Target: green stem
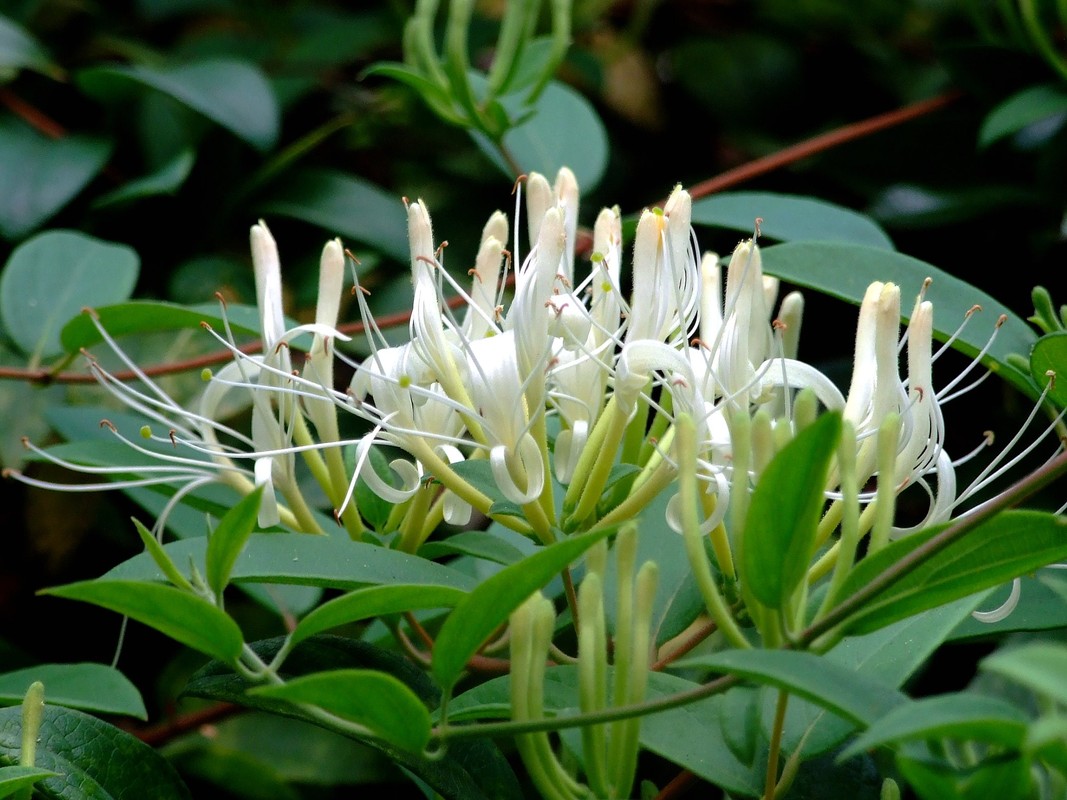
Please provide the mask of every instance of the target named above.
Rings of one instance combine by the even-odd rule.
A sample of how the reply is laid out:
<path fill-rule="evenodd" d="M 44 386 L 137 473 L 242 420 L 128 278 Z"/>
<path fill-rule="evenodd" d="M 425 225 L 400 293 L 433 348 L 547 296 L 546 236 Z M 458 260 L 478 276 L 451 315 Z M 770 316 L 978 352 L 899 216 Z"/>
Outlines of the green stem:
<path fill-rule="evenodd" d="M 764 800 L 774 800 L 778 774 L 778 764 L 780 749 L 789 694 L 783 690 L 779 690 L 772 733 L 769 747 L 764 796 Z"/>

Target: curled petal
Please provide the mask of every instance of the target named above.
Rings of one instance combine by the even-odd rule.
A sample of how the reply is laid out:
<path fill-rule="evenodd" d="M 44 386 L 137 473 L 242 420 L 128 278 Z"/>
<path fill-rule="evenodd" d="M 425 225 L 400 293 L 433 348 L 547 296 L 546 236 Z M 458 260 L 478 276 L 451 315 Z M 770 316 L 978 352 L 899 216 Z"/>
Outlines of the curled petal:
<path fill-rule="evenodd" d="M 264 487 L 257 519 L 258 525 L 262 528 L 270 527 L 278 524 L 280 520 L 278 506 L 273 484 L 273 459 L 269 457 L 261 457 L 254 460 L 254 471 L 255 485 Z"/>
<path fill-rule="evenodd" d="M 397 459 L 391 462 L 390 466 L 401 479 L 401 487 L 394 487 L 382 480 L 369 461 L 369 452 L 376 442 L 372 433 L 362 438 L 357 446 L 355 475 L 362 478 L 375 494 L 388 502 L 396 504 L 407 501 L 420 488 L 422 475 L 421 469 L 414 463 L 403 459 Z"/>
<path fill-rule="evenodd" d="M 444 505 L 443 512 L 445 521 L 450 524 L 459 526 L 469 524 L 472 514 L 472 506 L 450 490 L 446 489 L 444 493 Z M 453 445 L 439 445 L 434 448 L 436 452 L 446 458 L 451 465 L 464 460 L 464 455 Z"/>
<path fill-rule="evenodd" d="M 490 450 L 490 465 L 498 487 L 508 500 L 520 505 L 524 505 L 534 501 L 540 494 L 544 485 L 544 467 L 539 449 L 533 438 L 527 432 L 519 440 L 515 449 L 510 451 L 505 445 L 497 445 Z M 526 489 L 520 489 L 513 477 L 509 468 L 509 461 L 512 466 L 518 469 L 525 477 Z"/>
<path fill-rule="evenodd" d="M 554 452 L 554 465 L 557 478 L 562 484 L 568 484 L 573 476 L 581 453 L 584 448 L 589 432 L 589 426 L 586 420 L 577 420 L 570 429 L 562 430 L 556 437 Z"/>
<path fill-rule="evenodd" d="M 717 470 L 711 474 L 713 483 L 709 483 L 705 491 L 715 495 L 715 505 L 712 514 L 707 518 L 701 521 L 700 528 L 701 535 L 707 535 L 723 521 L 729 505 L 729 484 L 724 474 Z M 669 499 L 665 514 L 665 518 L 670 528 L 679 535 L 683 533 L 680 505 L 680 494 L 676 493 Z"/>
<path fill-rule="evenodd" d="M 1018 578 L 1014 578 L 1009 596 L 1002 605 L 995 609 L 988 611 L 977 611 L 972 612 L 972 617 L 978 621 L 983 623 L 992 624 L 1007 618 L 1016 608 L 1020 599 L 1021 593 L 1021 580 Z"/>

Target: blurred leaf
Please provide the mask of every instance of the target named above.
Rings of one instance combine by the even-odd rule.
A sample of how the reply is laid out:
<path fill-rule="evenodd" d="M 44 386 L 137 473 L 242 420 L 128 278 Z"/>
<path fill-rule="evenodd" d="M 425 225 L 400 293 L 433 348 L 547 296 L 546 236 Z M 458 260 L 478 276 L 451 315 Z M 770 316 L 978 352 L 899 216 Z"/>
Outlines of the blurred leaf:
<path fill-rule="evenodd" d="M 3 178 L 3 191 L 0 195 L 0 237 L 20 240 L 55 214 L 79 193 L 103 168 L 111 152 L 111 143 L 101 138 L 78 134 L 50 140 L 21 121 L 9 116 L 0 116 L 0 174 Z"/>
<path fill-rule="evenodd" d="M 982 622 L 969 615 L 952 631 L 949 641 L 997 637 L 1010 632 L 1044 630 L 1055 628 L 1067 627 L 1067 587 L 1057 575 L 1058 571 L 1042 570 L 1035 575 L 1022 577 L 1018 605 L 1003 619 L 993 622 Z M 1010 592 L 1010 585 L 994 591 L 980 607 L 987 610 L 997 608 Z"/>
<path fill-rule="evenodd" d="M 449 743 L 448 758 L 434 760 L 396 748 L 381 740 L 359 738 L 368 746 L 384 753 L 396 763 L 430 785 L 446 800 L 492 800 L 522 796 L 522 792 L 507 762 L 493 743 L 486 740 L 466 740 Z M 406 684 L 429 706 L 437 706 L 440 694 L 426 673 L 398 654 L 363 642 L 336 636 L 319 635 L 302 642 L 289 654 L 281 668 L 281 676 L 286 679 L 319 673 L 324 670 L 361 668 L 378 670 L 389 674 Z M 225 665 L 213 661 L 194 675 L 186 689 L 186 694 L 304 718 L 299 709 L 265 697 L 246 693 L 249 685 Z M 283 644 L 283 637 L 250 644 L 261 659 L 270 662 Z"/>
<path fill-rule="evenodd" d="M 1010 353 L 1028 354 L 1037 337 L 1028 324 L 1004 305 L 983 292 L 929 264 L 899 253 L 851 244 L 798 242 L 773 246 L 762 250 L 764 271 L 800 286 L 813 288 L 828 295 L 859 305 L 869 284 L 875 281 L 891 281 L 900 286 L 904 297 L 918 293 L 927 277 L 934 278 L 925 295 L 936 307 L 934 336 L 943 342 L 952 336 L 974 304 L 982 305 L 986 326 L 973 321 L 961 331 L 953 346 L 968 356 L 977 355 L 985 346 L 999 315 L 1005 315 L 1005 320 L 983 359 L 983 363 L 1026 395 L 1036 397 L 1037 392 L 1029 376 L 1007 362 Z M 906 302 L 901 305 L 905 316 L 911 313 L 911 304 Z"/>
<path fill-rule="evenodd" d="M 465 555 L 505 565 L 513 564 L 523 558 L 523 553 L 512 545 L 493 533 L 485 531 L 464 531 L 442 540 L 433 540 L 419 547 L 418 555 L 428 559 L 435 559 L 447 555 Z"/>
<path fill-rule="evenodd" d="M 1034 123 L 1056 116 L 1067 118 L 1067 93 L 1060 84 L 1045 84 L 1030 87 L 1015 94 L 1002 102 L 989 112 L 983 121 L 978 136 L 978 147 L 984 148 L 1001 139 L 1016 133 Z"/>
<path fill-rule="evenodd" d="M 981 523 L 967 534 L 927 558 L 913 570 L 877 594 L 842 623 L 844 630 L 857 633 L 869 632 L 916 613 L 993 587 L 1048 564 L 1067 559 L 1067 521 L 1055 515 L 1036 511 L 1009 510 Z M 943 530 L 945 525 L 925 529 L 893 543 L 877 553 L 862 560 L 848 575 L 841 591 L 841 598 L 847 598 L 856 593 L 910 552 Z"/>
<path fill-rule="evenodd" d="M 401 198 L 393 196 L 368 181 L 336 171 L 323 169 L 307 169 L 286 176 L 258 207 L 262 213 L 292 217 L 324 228 L 328 234 L 349 237 L 373 247 L 403 264 L 409 259 L 406 217 Z"/>
<path fill-rule="evenodd" d="M 44 73 L 53 73 L 55 70 L 46 51 L 30 34 L 8 17 L 0 16 L 0 70 L 11 69 L 31 68 Z"/>
<path fill-rule="evenodd" d="M 93 202 L 93 208 L 100 208 L 126 204 L 149 196 L 174 194 L 186 180 L 195 162 L 196 154 L 193 149 L 184 149 L 157 170 L 140 178 L 129 181 L 119 188 L 97 198 Z"/>
<path fill-rule="evenodd" d="M 121 98 L 134 86 L 143 86 L 163 92 L 210 119 L 261 151 L 273 149 L 279 135 L 280 111 L 269 82 L 261 70 L 251 63 L 235 59 L 210 59 L 169 68 L 154 68 L 143 66 L 106 66 L 89 68 L 78 72 L 76 79 L 80 87 L 87 93 L 101 100 L 109 101 Z"/>
<path fill-rule="evenodd" d="M 351 541 L 346 538 L 303 535 L 253 534 L 235 564 L 231 579 L 238 582 L 287 583 L 345 589 L 355 589 L 370 584 L 421 584 L 450 586 L 466 590 L 474 583 L 474 579 L 448 567 L 401 552 L 368 543 Z M 111 570 L 105 577 L 115 580 L 164 580 L 162 574 L 147 554 L 140 554 Z M 163 548 L 180 568 L 186 569 L 191 560 L 203 574 L 205 543 L 203 537 L 170 543 Z"/>
<path fill-rule="evenodd" d="M 192 778 L 212 784 L 221 796 L 237 798 L 241 800 L 302 800 L 301 792 L 287 784 L 285 777 L 276 770 L 272 764 L 252 754 L 223 747 L 212 740 L 201 742 L 198 748 L 185 748 L 176 752 L 172 749 L 166 753 L 168 760 L 188 779 Z"/>
<path fill-rule="evenodd" d="M 890 227 L 904 229 L 919 229 L 936 228 L 969 221 L 1004 210 L 1028 206 L 1040 207 L 1041 199 L 1034 191 L 1019 186 L 1005 185 L 970 186 L 964 189 L 938 189 L 912 184 L 893 184 L 879 192 L 872 200 L 867 213 L 879 222 Z"/>
<path fill-rule="evenodd" d="M 229 581 L 233 566 L 255 528 L 263 491 L 262 487 L 257 487 L 255 491 L 243 498 L 231 509 L 222 518 L 208 539 L 205 556 L 207 584 L 220 598 Z"/>
<path fill-rule="evenodd" d="M 31 786 L 44 778 L 56 775 L 53 771 L 32 767 L 27 767 L 16 765 L 0 767 L 0 798 L 10 797 L 25 787 Z"/>
<path fill-rule="evenodd" d="M 459 603 L 445 621 L 437 637 L 433 651 L 432 672 L 442 687 L 451 688 L 459 678 L 468 660 L 494 631 L 507 620 L 509 615 L 532 594 L 546 584 L 589 548 L 613 531 L 607 530 L 568 538 L 544 548 L 519 562 L 507 567 L 481 583 Z"/>
<path fill-rule="evenodd" d="M 958 764 L 941 758 L 898 755 L 896 764 L 902 776 L 921 800 L 1020 800 L 1031 797 L 1030 788 L 1031 781 L 1029 760 L 1008 754 L 995 754 L 962 770 Z"/>
<path fill-rule="evenodd" d="M 1039 386 L 1043 388 L 1051 382 L 1048 399 L 1060 408 L 1067 407 L 1067 331 L 1058 331 L 1039 338 L 1030 353 L 1030 367 L 1032 376 Z"/>
<path fill-rule="evenodd" d="M 240 654 L 243 641 L 242 633 L 236 623 L 220 609 L 203 599 L 167 585 L 128 580 L 112 580 L 98 579 L 42 590 L 43 594 L 91 603 L 127 616 L 151 627 L 187 646 L 229 663 L 235 662 Z"/>
<path fill-rule="evenodd" d="M 16 705 L 21 703 L 30 685 L 36 680 L 44 683 L 47 703 L 102 714 L 116 714 L 129 716 L 144 720 L 147 714 L 139 691 L 120 671 L 106 665 L 94 663 L 73 664 L 44 664 L 0 675 L 0 705 Z"/>
<path fill-rule="evenodd" d="M 426 707 L 416 694 L 397 678 L 385 673 L 372 670 L 347 669 L 321 672 L 289 680 L 285 684 L 259 687 L 250 690 L 250 694 L 297 704 L 310 704 L 367 728 L 375 735 L 396 746 L 414 753 L 420 753 L 430 740 L 430 718 Z"/>
<path fill-rule="evenodd" d="M 393 614 L 419 609 L 452 608 L 468 593 L 454 587 L 447 586 L 390 584 L 365 588 L 338 597 L 317 608 L 305 617 L 291 634 L 291 640 L 294 645 L 314 635 L 342 625 L 388 614 Z"/>
<path fill-rule="evenodd" d="M 829 467 L 837 448 L 841 427 L 840 415 L 827 412 L 805 428 L 773 458 L 761 475 L 753 493 L 744 528 L 744 539 L 740 554 L 740 573 L 755 597 L 769 608 L 784 611 L 793 593 L 806 574 L 813 555 L 818 524 L 825 501 L 824 493 Z"/>
<path fill-rule="evenodd" d="M 35 796 L 55 800 L 122 800 L 135 797 L 151 798 L 155 800 L 188 800 L 190 794 L 170 764 L 150 747 L 124 731 L 79 711 L 45 705 L 36 753 L 36 766 L 57 774 L 36 784 L 34 790 Z M 16 763 L 21 749 L 21 707 L 0 709 L 0 764 Z"/>
<path fill-rule="evenodd" d="M 204 321 L 222 335 L 225 330 L 225 323 L 218 313 L 218 304 L 196 304 L 187 306 L 151 301 L 131 301 L 94 308 L 101 324 L 112 338 L 119 338 L 126 335 L 199 328 Z M 75 312 L 63 327 L 60 336 L 63 348 L 71 353 L 100 344 L 104 339 L 86 314 Z M 236 336 L 260 338 L 259 310 L 254 306 L 227 304 L 226 312 L 230 327 Z M 296 324 L 287 317 L 285 323 L 288 328 Z"/>
<path fill-rule="evenodd" d="M 999 651 L 981 661 L 980 666 L 982 670 L 995 673 L 1048 697 L 1057 703 L 1067 703 L 1067 682 L 1064 678 L 1067 673 L 1067 646 L 1050 642 L 1034 642 L 1019 647 Z"/>
<path fill-rule="evenodd" d="M 893 709 L 908 702 L 907 698 L 892 686 L 858 673 L 823 656 L 799 651 L 750 649 L 729 651 L 683 659 L 671 665 L 680 669 L 691 668 L 707 669 L 720 674 L 730 674 L 773 686 L 811 701 L 857 724 L 869 725 Z"/>
<path fill-rule="evenodd" d="M 573 170 L 580 188 L 585 193 L 593 191 L 600 182 L 607 167 L 610 145 L 605 127 L 593 107 L 586 98 L 562 82 L 550 81 L 532 109 L 523 106 L 516 96 L 501 99 L 507 106 L 513 120 L 527 114 L 527 119 L 509 130 L 503 137 L 503 148 L 522 173 L 542 172 L 551 182 L 561 167 L 568 166 Z M 472 131 L 471 135 L 481 150 L 510 179 L 517 177 L 511 164 L 502 157 L 498 148 L 482 134 Z"/>
<path fill-rule="evenodd" d="M 132 292 L 139 273 L 139 259 L 137 253 L 127 246 L 103 241 L 74 231 L 53 230 L 44 232 L 21 244 L 13 251 L 0 278 L 0 316 L 8 333 L 24 352 L 38 359 L 63 353 L 60 330 L 63 324 L 87 306 L 105 305 L 123 300 Z"/>
<path fill-rule="evenodd" d="M 838 759 L 842 761 L 877 747 L 913 740 L 951 738 L 993 744 L 1016 750 L 1021 747 L 1026 731 L 1027 715 L 1006 700 L 970 693 L 956 693 L 921 699 L 893 709 L 872 723 L 868 729 L 839 754 Z"/>
<path fill-rule="evenodd" d="M 840 241 L 893 250 L 893 243 L 879 225 L 865 215 L 837 205 L 806 196 L 756 192 L 724 192 L 694 200 L 692 207 L 692 222 L 696 225 L 706 225 L 747 232 L 753 232 L 755 218 L 761 218 L 760 231 L 764 237 L 781 241 Z"/>

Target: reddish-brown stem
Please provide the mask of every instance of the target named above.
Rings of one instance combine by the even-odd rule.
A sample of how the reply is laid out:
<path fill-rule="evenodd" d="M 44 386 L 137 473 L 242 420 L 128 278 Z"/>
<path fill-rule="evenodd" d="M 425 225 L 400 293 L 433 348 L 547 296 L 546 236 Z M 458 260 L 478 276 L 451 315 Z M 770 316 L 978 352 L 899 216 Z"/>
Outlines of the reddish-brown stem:
<path fill-rule="evenodd" d="M 218 703 L 203 709 L 181 715 L 157 724 L 131 731 L 131 733 L 143 742 L 153 747 L 161 745 L 179 736 L 196 730 L 202 726 L 217 722 L 246 710 L 243 706 L 229 703 Z"/>
<path fill-rule="evenodd" d="M 687 770 L 683 770 L 673 779 L 655 796 L 654 800 L 673 800 L 678 797 L 685 791 L 691 787 L 697 780 L 697 776 Z"/>
<path fill-rule="evenodd" d="M 57 139 L 62 138 L 67 135 L 67 131 L 64 127 L 24 100 L 7 87 L 0 87 L 0 102 L 13 113 L 39 132 L 50 138 Z"/>
<path fill-rule="evenodd" d="M 726 171 L 715 177 L 692 186 L 688 191 L 694 199 L 715 193 L 750 180 L 819 153 L 899 125 L 941 109 L 956 101 L 962 94 L 957 91 L 952 91 L 853 123 L 845 125 Z"/>
<path fill-rule="evenodd" d="M 681 657 L 688 653 L 717 630 L 717 625 L 710 620 L 698 628 L 674 650 L 656 661 L 651 666 L 651 671 L 660 671 Z"/>

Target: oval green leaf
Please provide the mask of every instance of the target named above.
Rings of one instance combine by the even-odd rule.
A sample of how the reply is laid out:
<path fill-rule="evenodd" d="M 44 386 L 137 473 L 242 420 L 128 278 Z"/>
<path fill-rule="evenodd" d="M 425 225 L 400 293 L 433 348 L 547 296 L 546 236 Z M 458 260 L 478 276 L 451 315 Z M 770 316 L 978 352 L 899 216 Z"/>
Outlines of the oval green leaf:
<path fill-rule="evenodd" d="M 312 636 L 338 626 L 387 614 L 392 614 L 419 609 L 452 608 L 468 593 L 455 587 L 424 585 L 383 585 L 361 589 L 331 600 L 308 614 L 297 626 L 291 635 L 292 644 L 296 644 Z"/>
<path fill-rule="evenodd" d="M 1030 367 L 1032 376 L 1039 386 L 1043 389 L 1051 383 L 1048 398 L 1060 408 L 1067 407 L 1067 331 L 1060 331 L 1043 336 L 1037 340 L 1030 353 Z"/>
<path fill-rule="evenodd" d="M 1036 692 L 1047 696 L 1059 703 L 1067 703 L 1067 682 L 1063 679 L 1067 672 L 1067 648 L 1061 644 L 1049 642 L 1035 642 L 1011 649 L 1000 651 L 986 658 L 980 663 L 981 669 L 999 674 Z"/>
<path fill-rule="evenodd" d="M 824 493 L 830 464 L 839 441 L 842 417 L 836 413 L 827 413 L 803 430 L 773 458 L 761 475 L 753 493 L 744 528 L 743 546 L 740 553 L 740 570 L 745 582 L 757 599 L 770 608 L 781 609 L 804 578 L 814 552 L 816 531 L 825 500 Z"/>
<path fill-rule="evenodd" d="M 760 227 L 761 235 L 778 241 L 841 241 L 894 251 L 893 243 L 879 225 L 865 215 L 844 207 L 806 196 L 758 192 L 725 192 L 694 200 L 692 207 L 692 222 L 696 225 L 705 225 L 752 233 L 757 217 L 761 219 Z"/>
<path fill-rule="evenodd" d="M 764 685 L 770 685 L 807 699 L 848 720 L 861 725 L 869 725 L 896 707 L 908 702 L 906 697 L 894 687 L 854 671 L 826 657 L 800 651 L 751 649 L 747 650 L 733 650 L 681 660 L 672 666 L 679 668 L 704 668 L 718 673 L 737 675 Z"/>
<path fill-rule="evenodd" d="M 60 331 L 64 323 L 87 306 L 103 305 L 127 299 L 133 289 L 139 273 L 139 259 L 136 252 L 127 246 L 103 241 L 74 231 L 57 230 L 44 232 L 23 243 L 13 251 L 0 278 L 0 317 L 8 333 L 23 351 L 39 358 L 63 353 Z"/>
<path fill-rule="evenodd" d="M 128 580 L 108 580 L 100 579 L 44 590 L 44 594 L 91 603 L 125 615 L 157 630 L 183 644 L 227 663 L 234 663 L 241 653 L 243 638 L 239 627 L 230 617 L 206 600 L 169 586 Z"/>
<path fill-rule="evenodd" d="M 569 538 L 545 548 L 485 580 L 461 601 L 445 621 L 437 637 L 433 653 L 432 672 L 442 687 L 450 689 L 462 673 L 468 660 L 497 628 L 506 621 L 511 613 L 534 592 L 541 588 L 589 548 L 613 531 L 609 529 Z"/>
<path fill-rule="evenodd" d="M 978 137 L 978 147 L 986 147 L 999 140 L 1018 132 L 1027 126 L 1057 115 L 1067 115 L 1067 92 L 1058 84 L 1044 84 L 1030 87 L 1013 95 L 994 108 L 986 117 L 981 126 Z"/>
<path fill-rule="evenodd" d="M 1010 510 L 980 524 L 964 536 L 925 559 L 918 566 L 869 600 L 843 622 L 843 629 L 851 634 L 869 632 L 920 612 L 1001 584 L 1039 568 L 1067 558 L 1067 519 L 1046 512 Z M 862 589 L 906 555 L 942 531 L 944 526 L 924 530 L 892 543 L 884 549 L 860 562 L 846 578 L 840 595 L 846 599 Z"/>
<path fill-rule="evenodd" d="M 473 578 L 456 570 L 409 554 L 362 542 L 355 542 L 339 537 L 296 535 L 252 534 L 233 567 L 230 580 L 237 582 L 293 584 L 352 590 L 371 584 L 416 584 L 446 586 L 467 590 L 475 583 Z M 142 553 L 112 569 L 105 577 L 109 580 L 165 581 L 165 577 L 147 553 Z M 185 574 L 191 561 L 203 575 L 206 544 L 203 537 L 172 542 L 164 546 L 164 551 Z"/>
<path fill-rule="evenodd" d="M 261 687 L 250 690 L 250 694 L 293 703 L 311 704 L 330 713 L 363 726 L 375 735 L 396 746 L 415 753 L 421 752 L 429 742 L 431 730 L 429 712 L 417 695 L 401 681 L 389 674 L 374 670 L 349 669 L 324 672 L 293 679 L 282 685 Z"/>
<path fill-rule="evenodd" d="M 120 671 L 106 665 L 94 663 L 45 664 L 0 675 L 0 705 L 15 705 L 21 703 L 30 685 L 35 681 L 41 681 L 45 687 L 47 703 L 102 714 L 119 714 L 146 720 L 147 714 L 139 691 Z"/>
<path fill-rule="evenodd" d="M 967 355 L 976 356 L 988 341 L 1000 316 L 1006 317 L 982 362 L 1025 394 L 1035 398 L 1038 392 L 1028 374 L 1007 362 L 1008 355 L 1014 353 L 1024 356 L 1028 354 L 1037 336 L 1023 319 L 983 292 L 925 262 L 894 252 L 854 244 L 797 242 L 773 246 L 762 250 L 764 271 L 800 286 L 809 287 L 831 296 L 859 305 L 869 284 L 875 281 L 890 281 L 899 285 L 905 298 L 917 295 L 927 277 L 934 279 L 926 293 L 926 299 L 932 301 L 935 309 L 934 336 L 945 342 L 957 329 L 973 306 L 978 304 L 983 308 L 980 317 L 970 320 L 952 346 Z M 911 315 L 911 302 L 903 302 L 904 315 Z"/>
<path fill-rule="evenodd" d="M 276 144 L 280 127 L 280 110 L 270 82 L 260 69 L 252 63 L 236 59 L 210 59 L 168 68 L 152 68 L 144 66 L 109 66 L 89 68 L 78 73 L 77 82 L 86 93 L 106 101 L 123 96 L 132 87 L 142 86 L 160 91 L 215 122 L 261 151 L 268 151 Z"/>
<path fill-rule="evenodd" d="M 986 743 L 1014 749 L 1020 749 L 1026 733 L 1028 719 L 1025 713 L 1016 706 L 998 698 L 971 693 L 957 693 L 922 699 L 893 709 L 876 721 L 837 757 L 840 762 L 876 747 L 919 739 L 952 738 Z"/>
<path fill-rule="evenodd" d="M 275 189 L 270 191 L 258 208 L 264 215 L 276 214 L 301 220 L 323 228 L 330 236 L 341 235 L 366 244 L 402 263 L 407 263 L 409 256 L 406 218 L 401 200 L 368 181 L 338 171 L 322 169 L 307 169 L 290 175 Z"/>
<path fill-rule="evenodd" d="M 0 69 L 7 70 L 12 69 L 31 68 L 45 73 L 54 71 L 46 51 L 30 34 L 8 17 L 0 16 Z"/>
<path fill-rule="evenodd" d="M 224 330 L 224 323 L 218 312 L 218 305 L 181 306 L 169 303 L 146 301 L 132 301 L 94 308 L 100 323 L 113 338 L 134 334 L 198 328 L 205 322 L 221 334 Z M 104 340 L 88 315 L 80 314 L 69 319 L 61 330 L 60 339 L 65 352 L 72 353 L 98 344 Z M 257 307 L 233 304 L 226 307 L 231 330 L 237 336 L 260 337 L 258 312 Z"/>
<path fill-rule="evenodd" d="M 84 188 L 103 168 L 111 152 L 111 143 L 103 139 L 81 135 L 73 135 L 57 140 L 46 137 L 14 117 L 0 116 L 0 175 L 4 175 L 4 190 L 0 194 L 0 236 L 9 239 L 19 239 L 29 234 L 60 210 Z"/>
<path fill-rule="evenodd" d="M 53 800 L 122 800 L 135 797 L 157 800 L 190 800 L 190 793 L 168 761 L 153 749 L 136 738 L 114 726 L 79 711 L 47 705 L 47 695 L 36 753 L 36 766 L 57 774 L 35 784 L 35 795 Z M 17 762 L 21 748 L 21 707 L 0 709 L 0 764 Z"/>

